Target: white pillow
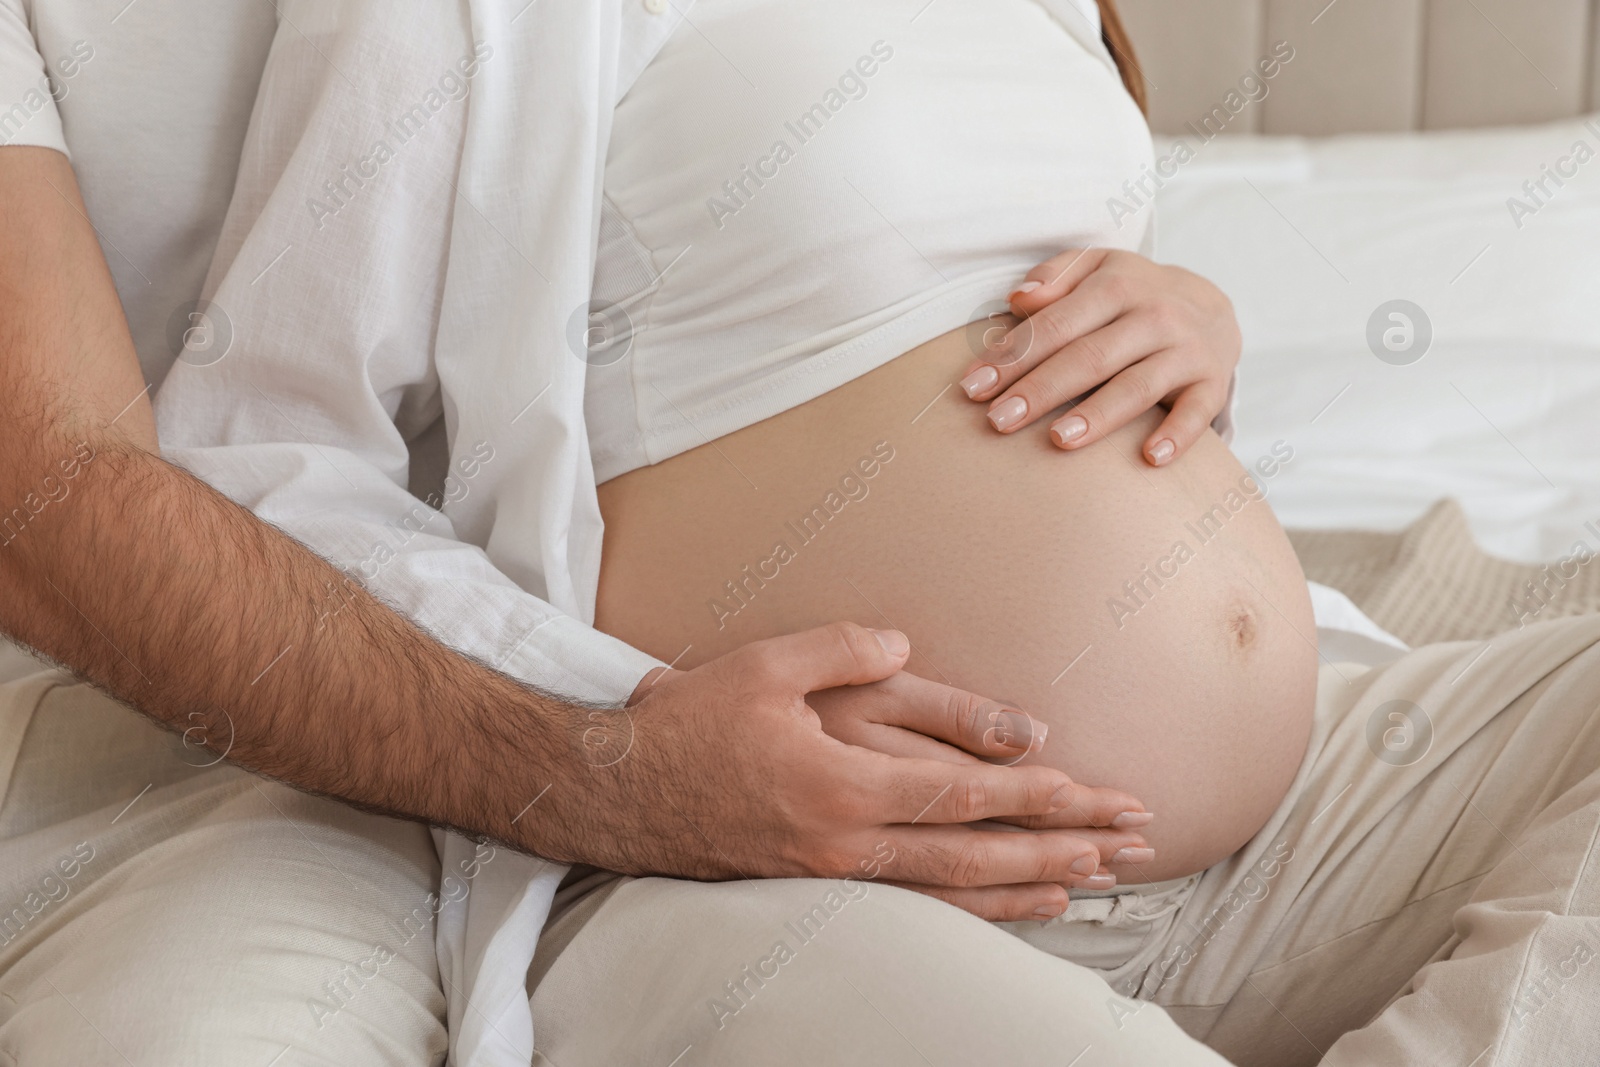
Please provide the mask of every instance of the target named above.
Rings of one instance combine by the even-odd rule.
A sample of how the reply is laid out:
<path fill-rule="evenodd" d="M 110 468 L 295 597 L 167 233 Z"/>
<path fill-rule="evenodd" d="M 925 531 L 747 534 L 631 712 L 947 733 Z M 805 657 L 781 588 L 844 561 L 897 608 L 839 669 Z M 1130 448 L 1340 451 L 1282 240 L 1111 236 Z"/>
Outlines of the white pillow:
<path fill-rule="evenodd" d="M 1305 139 L 1247 137 L 1188 143 L 1195 154 L 1159 192 L 1160 257 L 1214 279 L 1235 301 L 1245 338 L 1234 449 L 1247 464 L 1284 441 L 1295 455 L 1272 485 L 1272 502 L 1287 526 L 1395 528 L 1412 521 L 1440 496 L 1460 498 L 1482 543 L 1491 551 L 1528 561 L 1565 555 L 1579 539 L 1600 554 L 1600 269 L 1600 120 L 1576 120 L 1517 129 Z M 1432 324 L 1432 347 L 1408 366 L 1380 360 L 1368 342 L 1369 322 L 1381 304 L 1411 300 Z M 1157 144 L 1157 157 L 1173 154 L 1166 139 Z M 1401 322 L 1383 317 L 1379 334 Z M 1524 188 L 1541 180 L 1547 195 Z"/>

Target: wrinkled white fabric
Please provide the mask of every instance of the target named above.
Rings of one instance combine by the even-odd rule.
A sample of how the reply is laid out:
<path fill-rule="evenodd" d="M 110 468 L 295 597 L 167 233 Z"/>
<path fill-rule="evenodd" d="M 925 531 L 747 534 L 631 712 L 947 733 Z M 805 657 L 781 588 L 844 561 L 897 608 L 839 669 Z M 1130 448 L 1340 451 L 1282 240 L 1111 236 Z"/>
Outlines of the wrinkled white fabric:
<path fill-rule="evenodd" d="M 235 171 L 261 72 L 279 24 L 272 4 L 175 0 L 131 5 L 122 13 L 94 0 L 0 0 L 0 145 L 44 147 L 68 153 L 122 304 L 147 384 L 157 388 L 175 359 L 168 328 L 200 293 L 234 185 Z"/>

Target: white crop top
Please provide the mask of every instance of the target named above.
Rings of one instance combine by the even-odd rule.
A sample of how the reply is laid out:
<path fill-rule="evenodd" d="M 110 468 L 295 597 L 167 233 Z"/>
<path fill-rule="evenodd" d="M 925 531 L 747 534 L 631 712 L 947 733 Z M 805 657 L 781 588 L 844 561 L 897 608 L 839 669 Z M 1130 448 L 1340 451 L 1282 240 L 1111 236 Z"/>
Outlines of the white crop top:
<path fill-rule="evenodd" d="M 997 311 L 1028 269 L 1069 247 L 1140 248 L 1149 214 L 1114 218 L 1107 203 L 1152 160 L 1150 133 L 1102 47 L 1086 47 L 1099 33 L 1071 32 L 1037 0 L 701 0 L 617 107 L 607 159 L 593 304 L 574 316 L 571 341 L 590 361 L 585 410 L 597 481 L 657 462 L 816 398 L 925 342 Z M 1087 21 L 1085 8 L 1056 4 L 1056 11 Z"/>

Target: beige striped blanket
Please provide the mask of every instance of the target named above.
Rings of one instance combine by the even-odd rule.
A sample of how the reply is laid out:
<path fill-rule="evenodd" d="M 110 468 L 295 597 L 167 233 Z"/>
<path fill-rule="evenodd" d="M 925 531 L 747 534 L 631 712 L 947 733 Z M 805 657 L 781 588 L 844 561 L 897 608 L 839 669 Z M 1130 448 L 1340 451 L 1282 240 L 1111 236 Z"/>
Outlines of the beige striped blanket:
<path fill-rule="evenodd" d="M 1600 569 L 1585 552 L 1543 565 L 1517 563 L 1493 557 L 1478 547 L 1458 502 L 1443 499 L 1409 527 L 1399 532 L 1332 530 L 1290 530 L 1289 535 L 1309 579 L 1341 590 L 1380 626 L 1413 646 L 1442 641 L 1485 638 L 1527 622 L 1600 611 Z"/>

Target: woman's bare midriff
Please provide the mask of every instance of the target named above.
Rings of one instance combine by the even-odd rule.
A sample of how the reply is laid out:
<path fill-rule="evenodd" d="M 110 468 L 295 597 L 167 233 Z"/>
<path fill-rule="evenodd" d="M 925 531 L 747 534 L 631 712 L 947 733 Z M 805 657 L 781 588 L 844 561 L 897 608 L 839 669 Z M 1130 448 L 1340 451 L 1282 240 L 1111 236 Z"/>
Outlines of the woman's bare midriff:
<path fill-rule="evenodd" d="M 967 330 L 949 333 L 818 399 L 663 462 L 619 476 L 599 487 L 606 526 L 597 618 L 598 627 L 685 670 L 749 642 L 843 619 L 905 631 L 914 647 L 907 669 L 1028 711 L 1051 727 L 1039 760 L 1085 783 L 1124 788 L 1159 816 L 1145 832 L 1158 857 L 1141 868 L 1112 868 L 1122 881 L 1160 880 L 1198 871 L 1228 856 L 1257 832 L 1283 797 L 1303 756 L 1309 733 L 1316 675 L 1315 631 L 1303 575 L 1285 535 L 1261 494 L 1287 449 L 1249 473 L 1209 431 L 1182 459 L 1160 470 L 1145 464 L 1138 450 L 1162 413 L 1152 412 L 1107 440 L 1068 454 L 1048 443 L 1044 421 L 1009 437 L 992 432 L 983 405 L 967 401 L 952 384 L 973 357 Z"/>

